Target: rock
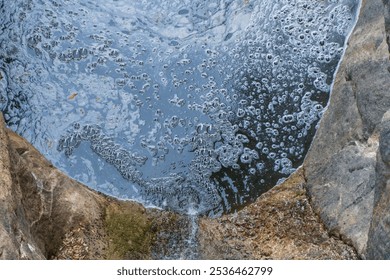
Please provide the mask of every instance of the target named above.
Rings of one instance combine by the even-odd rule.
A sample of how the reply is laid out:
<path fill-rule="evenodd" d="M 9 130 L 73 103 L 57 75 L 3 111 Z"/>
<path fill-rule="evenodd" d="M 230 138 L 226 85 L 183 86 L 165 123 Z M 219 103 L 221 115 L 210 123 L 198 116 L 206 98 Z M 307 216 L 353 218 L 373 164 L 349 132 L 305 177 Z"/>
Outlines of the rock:
<path fill-rule="evenodd" d="M 77 249 L 85 254 L 79 258 L 87 258 L 92 256 L 96 248 L 107 241 L 101 239 L 96 242 L 92 242 L 93 238 L 101 233 L 101 221 L 104 216 L 103 208 L 105 199 L 58 171 L 36 150 L 22 138 L 4 127 L 4 123 L 1 116 L 0 124 L 1 146 L 0 156 L 1 162 L 6 164 L 1 167 L 1 174 L 8 174 L 3 176 L 0 185 L 1 195 L 4 199 L 4 203 L 1 203 L 0 210 L 7 219 L 1 219 L 0 231 L 11 237 L 13 246 L 8 245 L 2 247 L 1 257 L 5 259 L 36 259 L 55 258 L 60 249 L 69 243 L 66 237 L 76 232 L 82 232 L 90 236 L 88 242 L 79 245 L 83 247 L 89 247 L 89 254 L 81 248 Z M 87 231 L 97 228 L 96 234 L 90 235 Z M 6 197 L 12 194 L 12 198 Z"/>
<path fill-rule="evenodd" d="M 44 256 L 41 250 L 35 245 L 36 243 L 31 234 L 30 225 L 26 219 L 24 208 L 21 202 L 22 198 L 21 187 L 15 180 L 13 173 L 14 172 L 9 151 L 9 145 L 8 136 L 4 128 L 4 121 L 2 115 L 0 114 L 0 193 L 0 217 L 2 217 L 0 221 L 0 259 L 44 259 Z"/>
<path fill-rule="evenodd" d="M 375 206 L 373 214 L 373 217 L 369 233 L 367 251 L 367 257 L 371 259 L 390 259 L 390 190 L 390 109 L 384 116 L 379 129 L 380 133 L 379 152 L 377 155 L 377 164 L 376 168 L 377 176 L 375 182 Z"/>
<path fill-rule="evenodd" d="M 353 248 L 334 237 L 330 236 L 318 217 L 313 211 L 306 194 L 303 170 L 301 169 L 286 181 L 263 195 L 254 203 L 235 214 L 226 215 L 218 219 L 210 219 L 204 218 L 200 221 L 199 230 L 200 255 L 204 259 L 354 259 L 358 257 Z"/>
<path fill-rule="evenodd" d="M 390 93 L 387 88 L 390 83 L 389 68 L 390 70 L 389 53 L 385 27 L 383 3 L 379 0 L 363 1 L 358 23 L 350 37 L 345 55 L 337 73 L 328 108 L 321 121 L 319 128 L 304 162 L 308 190 L 314 208 L 331 233 L 341 237 L 345 242 L 354 245 L 361 257 L 371 257 L 371 253 L 366 255 L 367 242 L 371 242 L 369 231 L 374 205 L 374 194 L 380 188 L 378 184 L 377 159 L 379 140 L 379 129 L 384 114 L 390 107 Z"/>
<path fill-rule="evenodd" d="M 385 7 L 384 11 L 385 15 L 385 27 L 387 35 L 387 41 L 389 48 L 389 54 L 390 52 L 390 1 L 388 0 L 383 0 L 384 5 Z"/>

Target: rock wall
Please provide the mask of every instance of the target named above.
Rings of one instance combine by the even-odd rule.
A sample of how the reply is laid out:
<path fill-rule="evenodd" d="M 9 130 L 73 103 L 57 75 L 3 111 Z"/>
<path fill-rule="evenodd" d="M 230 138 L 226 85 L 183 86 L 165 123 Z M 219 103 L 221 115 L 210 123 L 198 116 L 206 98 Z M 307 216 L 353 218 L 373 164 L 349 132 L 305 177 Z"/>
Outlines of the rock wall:
<path fill-rule="evenodd" d="M 367 250 L 366 254 L 368 259 L 390 259 L 390 109 L 384 116 L 378 130 L 380 131 L 379 146 L 379 152 L 377 153 L 377 157 L 375 187 L 375 195 L 373 217 L 368 236 Z"/>
<path fill-rule="evenodd" d="M 331 233 L 341 237 L 344 241 L 354 246 L 362 257 L 373 257 L 372 248 L 379 246 L 378 242 L 372 245 L 374 232 L 379 236 L 375 223 L 384 209 L 378 209 L 379 202 L 383 196 L 383 179 L 385 166 L 381 162 L 381 151 L 386 150 L 386 128 L 384 116 L 390 107 L 390 93 L 388 89 L 390 84 L 390 69 L 389 52 L 385 27 L 384 4 L 379 0 L 363 1 L 358 22 L 349 40 L 346 52 L 337 74 L 328 108 L 321 121 L 319 129 L 306 158 L 304 164 L 308 191 L 314 208 Z M 376 253 L 375 258 L 388 258 L 389 254 Z M 374 197 L 375 197 L 376 212 L 373 219 Z"/>
<path fill-rule="evenodd" d="M 377 154 L 377 162 L 376 169 L 377 175 L 375 183 L 375 195 L 373 217 L 371 224 L 368 238 L 367 257 L 371 259 L 390 259 L 390 178 L 390 108 L 388 107 L 386 112 L 383 117 L 381 122 L 378 126 L 379 142 L 379 151 Z M 390 53 L 390 2 L 385 0 L 385 15 L 387 38 Z M 385 89 L 389 88 L 387 84 L 382 84 Z M 387 99 L 390 95 L 387 91 Z M 390 68 L 386 69 L 390 72 Z"/>
<path fill-rule="evenodd" d="M 18 183 L 14 181 L 13 172 L 13 167 L 11 161 L 9 150 L 9 144 L 8 137 L 3 127 L 4 122 L 1 114 L 0 117 L 0 175 L 0 217 L 2 217 L 0 221 L 0 259 L 45 259 L 42 251 L 35 246 L 36 243 L 33 239 L 30 228 L 31 223 L 27 222 L 25 210 L 22 204 L 22 192 L 21 187 Z"/>

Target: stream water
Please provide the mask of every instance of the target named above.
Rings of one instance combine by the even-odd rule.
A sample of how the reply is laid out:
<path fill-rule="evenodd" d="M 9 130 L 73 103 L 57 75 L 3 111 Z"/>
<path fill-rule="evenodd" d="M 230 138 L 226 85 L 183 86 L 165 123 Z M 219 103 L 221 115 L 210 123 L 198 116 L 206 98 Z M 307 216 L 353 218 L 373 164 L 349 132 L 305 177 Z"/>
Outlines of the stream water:
<path fill-rule="evenodd" d="M 121 199 L 134 199 L 142 203 L 193 215 L 203 214 L 215 216 L 239 209 L 288 176 L 301 165 L 328 101 L 335 70 L 344 51 L 345 41 L 355 22 L 359 5 L 359 0 L 179 0 L 166 1 L 160 0 L 104 0 L 87 1 L 65 0 L 0 0 L 0 106 L 8 126 L 26 138 L 61 170 L 96 190 Z"/>

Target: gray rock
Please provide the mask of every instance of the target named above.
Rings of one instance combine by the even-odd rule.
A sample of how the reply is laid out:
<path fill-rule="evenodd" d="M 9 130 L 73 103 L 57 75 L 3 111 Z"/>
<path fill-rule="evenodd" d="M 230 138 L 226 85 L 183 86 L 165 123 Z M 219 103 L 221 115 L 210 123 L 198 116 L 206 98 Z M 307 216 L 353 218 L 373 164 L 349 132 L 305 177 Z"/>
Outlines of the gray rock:
<path fill-rule="evenodd" d="M 375 195 L 375 207 L 368 240 L 367 249 L 367 257 L 371 259 L 390 259 L 390 109 L 385 115 L 380 126 L 380 131 L 379 152 L 377 156 L 377 164 L 376 168 L 377 176 L 375 183 L 376 184 Z"/>
<path fill-rule="evenodd" d="M 330 103 L 321 123 L 304 163 L 307 186 L 314 208 L 330 231 L 355 247 L 362 257 L 373 257 L 371 253 L 366 253 L 366 248 L 374 248 L 379 244 L 373 244 L 370 227 L 374 205 L 374 193 L 378 191 L 377 157 L 379 142 L 378 131 L 384 114 L 390 107 L 390 76 L 388 71 L 390 67 L 388 47 L 386 37 L 383 2 L 379 0 L 363 1 L 358 22 L 349 40 L 347 49 L 338 71 L 332 92 Z M 379 258 L 389 256 L 383 253 Z M 382 139 L 387 137 L 382 135 Z"/>
<path fill-rule="evenodd" d="M 22 202 L 22 192 L 19 184 L 15 183 L 12 174 L 12 168 L 9 151 L 9 144 L 8 137 L 4 128 L 4 121 L 2 116 L 0 113 L 0 200 L 0 230 L 0 259 L 45 259 L 42 253 L 35 245 L 35 241 L 31 234 L 30 227 L 25 218 L 25 212 L 21 202 Z"/>

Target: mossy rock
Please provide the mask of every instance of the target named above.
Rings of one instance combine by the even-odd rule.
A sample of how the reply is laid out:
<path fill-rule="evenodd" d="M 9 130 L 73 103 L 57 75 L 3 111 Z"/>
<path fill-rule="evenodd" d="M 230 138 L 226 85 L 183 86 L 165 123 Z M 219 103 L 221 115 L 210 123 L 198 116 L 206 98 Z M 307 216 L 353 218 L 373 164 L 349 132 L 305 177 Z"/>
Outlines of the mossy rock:
<path fill-rule="evenodd" d="M 107 259 L 151 259 L 151 244 L 154 237 L 155 233 L 152 227 L 152 223 L 142 206 L 138 205 L 123 203 L 116 203 L 106 207 L 105 226 L 109 241 L 109 246 L 107 254 Z"/>

